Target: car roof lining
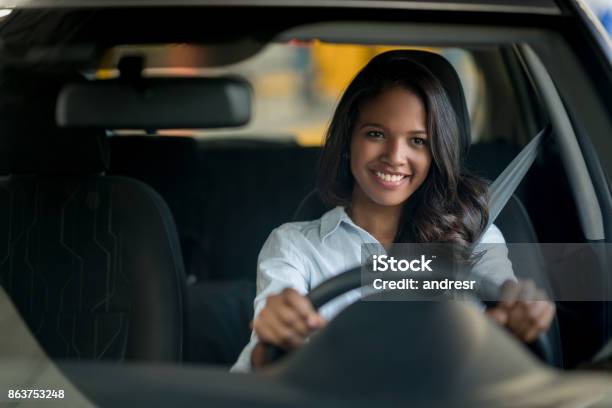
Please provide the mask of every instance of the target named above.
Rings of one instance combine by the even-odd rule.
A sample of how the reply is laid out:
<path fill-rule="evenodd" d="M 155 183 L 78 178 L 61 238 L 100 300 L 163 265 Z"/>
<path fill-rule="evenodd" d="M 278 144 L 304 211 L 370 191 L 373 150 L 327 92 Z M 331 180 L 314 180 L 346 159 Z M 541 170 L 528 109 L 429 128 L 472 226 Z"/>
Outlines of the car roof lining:
<path fill-rule="evenodd" d="M 35 46 L 84 45 L 108 46 L 124 44 L 187 43 L 212 44 L 218 43 L 225 44 L 248 38 L 262 42 L 268 42 L 280 33 L 297 26 L 323 21 L 332 22 L 345 20 L 352 21 L 384 21 L 393 24 L 421 24 L 426 22 L 457 23 L 462 26 L 487 24 L 493 27 L 511 26 L 518 27 L 541 27 L 558 25 L 563 18 L 558 15 L 533 15 L 525 14 L 511 15 L 500 13 L 461 13 L 446 11 L 435 12 L 423 10 L 379 10 L 330 8 L 323 14 L 315 8 L 280 7 L 272 8 L 254 7 L 242 9 L 252 16 L 228 30 L 225 22 L 235 16 L 236 7 L 210 7 L 204 8 L 190 7 L 158 8 L 146 9 L 146 24 L 133 24 L 143 19 L 143 8 L 19 9 L 0 21 L 0 34 L 4 48 L 30 48 Z M 179 25 L 168 26 L 169 20 L 183 22 Z"/>
<path fill-rule="evenodd" d="M 548 14 L 560 14 L 561 10 L 554 0 L 430 0 L 426 1 L 410 0 L 310 0 L 306 2 L 299 0 L 147 0 L 90 0 L 86 2 L 78 0 L 64 0 L 60 2 L 56 0 L 0 0 L 0 7 L 35 8 L 71 7 L 76 8 L 111 7 L 143 7 L 176 6 L 240 6 L 273 7 L 277 6 L 290 7 L 325 7 L 354 8 L 379 8 L 413 10 L 430 10 L 441 11 L 515 13 Z"/>
<path fill-rule="evenodd" d="M 191 44 L 191 54 L 197 54 L 197 63 L 204 67 L 218 66 L 241 61 L 254 55 L 263 48 L 266 43 L 274 42 L 287 43 L 294 40 L 306 41 L 311 40 L 340 44 L 457 47 L 471 49 L 545 41 L 550 32 L 542 28 L 482 25 L 467 25 L 444 23 L 415 22 L 410 24 L 384 21 L 337 21 L 301 24 L 287 28 L 275 27 L 266 32 L 252 35 L 236 34 L 232 37 L 213 36 L 202 42 L 201 37 L 206 35 L 207 31 L 179 44 Z M 36 15 L 29 15 L 0 26 L 0 51 L 4 64 L 19 65 L 57 64 L 62 65 L 71 64 L 81 69 L 90 68 L 108 67 L 108 60 L 104 61 L 105 51 L 121 44 L 141 44 L 145 46 L 151 42 L 138 42 L 139 38 L 127 38 L 122 42 L 120 37 L 100 40 L 101 35 L 95 39 L 90 35 L 97 29 L 97 24 L 90 28 L 72 27 L 78 22 L 71 20 L 77 15 L 68 15 L 54 19 L 43 24 L 36 24 L 39 20 Z M 177 44 L 172 37 L 158 38 L 157 44 Z M 231 56 L 221 51 L 231 46 Z M 72 31 L 85 30 L 82 34 L 76 35 Z M 65 34 L 57 34 L 63 30 Z"/>
<path fill-rule="evenodd" d="M 487 47 L 545 40 L 549 33 L 546 29 L 537 28 L 488 26 L 487 25 L 469 26 L 458 24 L 430 23 L 413 23 L 409 24 L 390 22 L 332 21 L 297 26 L 284 31 L 276 36 L 274 41 L 285 42 L 293 39 L 306 40 L 312 40 L 316 39 L 324 42 L 372 45 L 404 45 L 453 47 L 470 48 Z"/>

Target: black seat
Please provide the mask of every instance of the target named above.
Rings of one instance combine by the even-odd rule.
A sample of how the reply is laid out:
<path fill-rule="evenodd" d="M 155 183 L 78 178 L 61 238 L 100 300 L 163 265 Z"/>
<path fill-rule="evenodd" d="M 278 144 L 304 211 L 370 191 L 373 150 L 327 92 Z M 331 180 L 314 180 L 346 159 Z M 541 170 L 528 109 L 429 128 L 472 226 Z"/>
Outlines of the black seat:
<path fill-rule="evenodd" d="M 9 295 L 41 346 L 53 358 L 167 361 L 180 361 L 183 349 L 184 269 L 174 222 L 166 204 L 156 192 L 141 182 L 131 179 L 103 175 L 109 162 L 105 135 L 60 131 L 54 127 L 54 105 L 59 85 L 47 78 L 30 84 L 21 83 L 17 88 L 3 91 L 36 96 L 0 105 L 0 126 L 2 133 L 0 152 L 0 198 L 0 229 L 5 232 L 0 238 L 0 283 Z"/>
<path fill-rule="evenodd" d="M 225 143 L 181 137 L 159 136 L 122 136 L 109 138 L 111 157 L 110 174 L 133 177 L 150 185 L 165 199 L 175 217 L 187 273 L 191 282 L 246 280 L 254 282 L 257 256 L 270 231 L 290 218 L 300 201 L 314 186 L 313 168 L 319 149 L 298 147 L 284 143 L 243 141 L 231 139 Z M 291 172 L 279 171 L 291 167 Z"/>

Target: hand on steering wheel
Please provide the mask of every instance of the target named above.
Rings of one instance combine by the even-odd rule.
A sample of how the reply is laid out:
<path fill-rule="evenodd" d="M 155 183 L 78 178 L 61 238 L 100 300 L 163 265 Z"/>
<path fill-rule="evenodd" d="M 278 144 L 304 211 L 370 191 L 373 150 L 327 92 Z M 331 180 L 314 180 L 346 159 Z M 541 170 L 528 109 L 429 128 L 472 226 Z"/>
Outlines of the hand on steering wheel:
<path fill-rule="evenodd" d="M 310 301 L 312 307 L 315 311 L 331 300 L 348 291 L 362 286 L 362 271 L 361 267 L 357 267 L 337 275 L 321 284 L 310 292 L 307 297 Z M 533 341 L 530 347 L 540 358 L 550 364 L 554 364 L 554 358 L 550 339 L 548 339 L 546 333 L 542 333 Z M 276 346 L 268 345 L 266 352 L 266 361 L 269 363 L 276 361 L 286 354 L 286 350 Z M 503 302 L 508 299 L 502 299 Z"/>
<path fill-rule="evenodd" d="M 313 307 L 309 299 L 302 295 L 292 288 L 286 288 L 278 294 L 269 296 L 266 300 L 266 305 L 253 322 L 253 329 L 262 343 L 276 345 L 286 350 L 292 350 L 301 346 L 304 340 L 314 331 L 323 327 L 327 323 Z"/>
<path fill-rule="evenodd" d="M 529 280 L 519 280 L 518 282 L 508 281 L 503 284 L 500 290 L 500 302 L 494 307 L 487 310 L 487 314 L 495 320 L 499 324 L 508 328 L 513 334 L 526 343 L 530 343 L 537 339 L 539 335 L 549 329 L 555 314 L 555 307 L 554 303 L 549 301 L 546 295 L 542 290 L 538 289 L 533 281 Z"/>

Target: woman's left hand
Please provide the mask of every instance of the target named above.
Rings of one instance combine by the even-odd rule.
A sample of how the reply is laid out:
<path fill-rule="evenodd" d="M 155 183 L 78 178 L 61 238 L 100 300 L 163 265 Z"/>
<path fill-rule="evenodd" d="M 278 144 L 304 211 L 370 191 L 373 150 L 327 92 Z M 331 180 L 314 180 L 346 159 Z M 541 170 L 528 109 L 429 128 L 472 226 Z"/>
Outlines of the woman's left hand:
<path fill-rule="evenodd" d="M 529 280 L 519 280 L 518 282 L 512 281 L 507 281 L 502 285 L 501 292 L 501 301 L 493 308 L 487 310 L 487 314 L 500 324 L 506 327 L 520 339 L 526 342 L 532 342 L 543 332 L 547 330 L 550 326 L 555 313 L 555 306 L 553 302 L 550 302 L 543 291 L 537 288 L 533 281 Z"/>

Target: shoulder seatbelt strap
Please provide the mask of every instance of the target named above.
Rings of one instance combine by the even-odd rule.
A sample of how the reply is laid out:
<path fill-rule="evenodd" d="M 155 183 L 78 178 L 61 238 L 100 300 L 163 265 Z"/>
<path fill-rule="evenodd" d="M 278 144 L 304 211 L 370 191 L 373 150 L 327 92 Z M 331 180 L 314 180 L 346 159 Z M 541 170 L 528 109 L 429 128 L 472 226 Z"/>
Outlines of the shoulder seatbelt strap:
<path fill-rule="evenodd" d="M 550 125 L 548 125 L 533 138 L 518 154 L 489 187 L 489 218 L 487 224 L 483 230 L 481 236 L 493 223 L 505 206 L 523 179 L 538 155 L 541 142 L 550 130 Z M 474 241 L 479 242 L 480 237 Z"/>

